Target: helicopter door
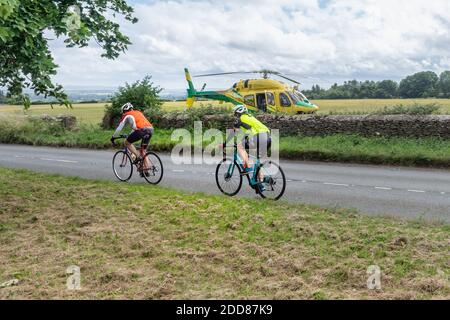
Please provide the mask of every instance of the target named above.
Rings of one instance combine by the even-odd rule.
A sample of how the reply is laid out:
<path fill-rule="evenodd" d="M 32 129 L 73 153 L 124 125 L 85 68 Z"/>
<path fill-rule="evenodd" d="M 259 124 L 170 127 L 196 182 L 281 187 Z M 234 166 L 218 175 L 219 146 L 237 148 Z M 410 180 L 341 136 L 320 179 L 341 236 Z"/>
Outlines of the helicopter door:
<path fill-rule="evenodd" d="M 266 93 L 266 97 L 268 112 L 274 112 L 276 111 L 275 98 L 273 93 L 271 92 L 267 92 L 266 90 L 265 95 Z"/>
<path fill-rule="evenodd" d="M 257 93 L 256 96 L 257 107 L 260 111 L 267 112 L 267 104 L 266 93 Z"/>

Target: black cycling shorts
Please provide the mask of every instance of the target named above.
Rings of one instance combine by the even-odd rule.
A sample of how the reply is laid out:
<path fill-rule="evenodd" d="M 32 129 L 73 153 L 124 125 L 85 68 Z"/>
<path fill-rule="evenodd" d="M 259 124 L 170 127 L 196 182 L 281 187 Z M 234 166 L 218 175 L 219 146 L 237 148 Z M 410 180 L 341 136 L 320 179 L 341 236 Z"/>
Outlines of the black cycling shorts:
<path fill-rule="evenodd" d="M 140 129 L 136 130 L 129 135 L 127 139 L 128 143 L 133 143 L 138 141 L 142 139 L 141 145 L 148 145 L 152 136 L 154 131 L 153 127 L 148 127 Z"/>

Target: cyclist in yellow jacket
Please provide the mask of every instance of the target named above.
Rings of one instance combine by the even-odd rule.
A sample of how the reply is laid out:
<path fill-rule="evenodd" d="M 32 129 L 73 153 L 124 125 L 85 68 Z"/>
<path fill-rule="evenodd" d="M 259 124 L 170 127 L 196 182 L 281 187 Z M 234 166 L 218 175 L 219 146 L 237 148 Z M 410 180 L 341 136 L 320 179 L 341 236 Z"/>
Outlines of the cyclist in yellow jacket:
<path fill-rule="evenodd" d="M 243 161 L 245 173 L 249 173 L 252 169 L 249 165 L 249 158 L 246 149 L 257 149 L 258 157 L 261 149 L 266 149 L 265 155 L 266 154 L 271 145 L 271 140 L 270 129 L 257 119 L 250 114 L 249 113 L 247 108 L 243 105 L 236 105 L 233 110 L 235 117 L 234 129 L 235 131 L 239 129 L 245 133 L 242 143 L 238 144 L 238 152 Z"/>

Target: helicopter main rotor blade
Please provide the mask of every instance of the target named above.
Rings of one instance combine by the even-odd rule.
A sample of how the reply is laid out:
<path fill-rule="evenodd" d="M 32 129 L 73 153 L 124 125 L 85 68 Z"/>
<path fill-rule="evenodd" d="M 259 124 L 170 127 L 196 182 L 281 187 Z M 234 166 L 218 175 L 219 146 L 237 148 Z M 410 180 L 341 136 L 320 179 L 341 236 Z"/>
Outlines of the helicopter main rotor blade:
<path fill-rule="evenodd" d="M 280 74 L 277 74 L 277 76 L 278 76 L 292 82 L 296 84 L 301 85 L 301 83 L 295 80 Z"/>
<path fill-rule="evenodd" d="M 282 78 L 292 82 L 296 84 L 301 85 L 301 83 L 296 80 L 295 80 L 284 75 L 277 71 L 269 70 L 261 70 L 259 71 L 254 71 L 254 73 L 259 73 L 267 75 L 267 74 L 271 74 Z"/>
<path fill-rule="evenodd" d="M 292 82 L 296 84 L 301 85 L 301 83 L 295 80 L 290 78 L 283 75 L 279 72 L 270 70 L 258 70 L 254 71 L 250 71 L 230 72 L 217 73 L 207 74 L 196 75 L 193 77 L 201 77 L 220 76 L 224 75 L 243 74 L 261 74 L 266 75 L 271 74 L 282 78 Z"/>
<path fill-rule="evenodd" d="M 193 77 L 203 77 L 216 76 L 227 75 L 238 74 L 242 74 L 255 73 L 253 72 L 227 72 L 223 73 L 219 73 L 209 74 L 196 75 Z"/>

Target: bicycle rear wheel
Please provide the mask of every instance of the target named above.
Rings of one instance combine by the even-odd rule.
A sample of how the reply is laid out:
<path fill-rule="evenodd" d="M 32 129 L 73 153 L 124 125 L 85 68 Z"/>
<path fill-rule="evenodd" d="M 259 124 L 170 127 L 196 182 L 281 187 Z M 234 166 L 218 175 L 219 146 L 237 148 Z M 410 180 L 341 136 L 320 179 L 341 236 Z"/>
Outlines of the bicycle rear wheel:
<path fill-rule="evenodd" d="M 128 181 L 131 177 L 133 172 L 133 168 L 132 161 L 128 153 L 121 150 L 121 151 L 116 152 L 114 156 L 113 157 L 112 163 L 113 171 L 115 175 L 119 180 L 124 182 Z"/>
<path fill-rule="evenodd" d="M 224 159 L 217 165 L 215 176 L 217 185 L 220 191 L 226 195 L 230 196 L 234 196 L 240 191 L 242 184 L 242 180 L 243 180 L 239 166 L 233 159 Z"/>
<path fill-rule="evenodd" d="M 150 169 L 146 172 L 148 172 L 148 175 L 144 174 L 144 177 L 147 182 L 151 184 L 155 185 L 160 183 L 163 177 L 164 170 L 163 169 L 163 165 L 161 160 L 157 154 L 153 152 L 147 152 L 146 155 L 146 159 L 147 157 L 150 162 Z"/>
<path fill-rule="evenodd" d="M 259 177 L 262 171 L 263 181 L 256 186 L 258 194 L 263 198 L 274 200 L 279 200 L 283 195 L 285 191 L 286 187 L 286 179 L 283 171 L 279 165 L 271 161 L 268 161 L 263 163 L 258 167 L 256 176 Z"/>

